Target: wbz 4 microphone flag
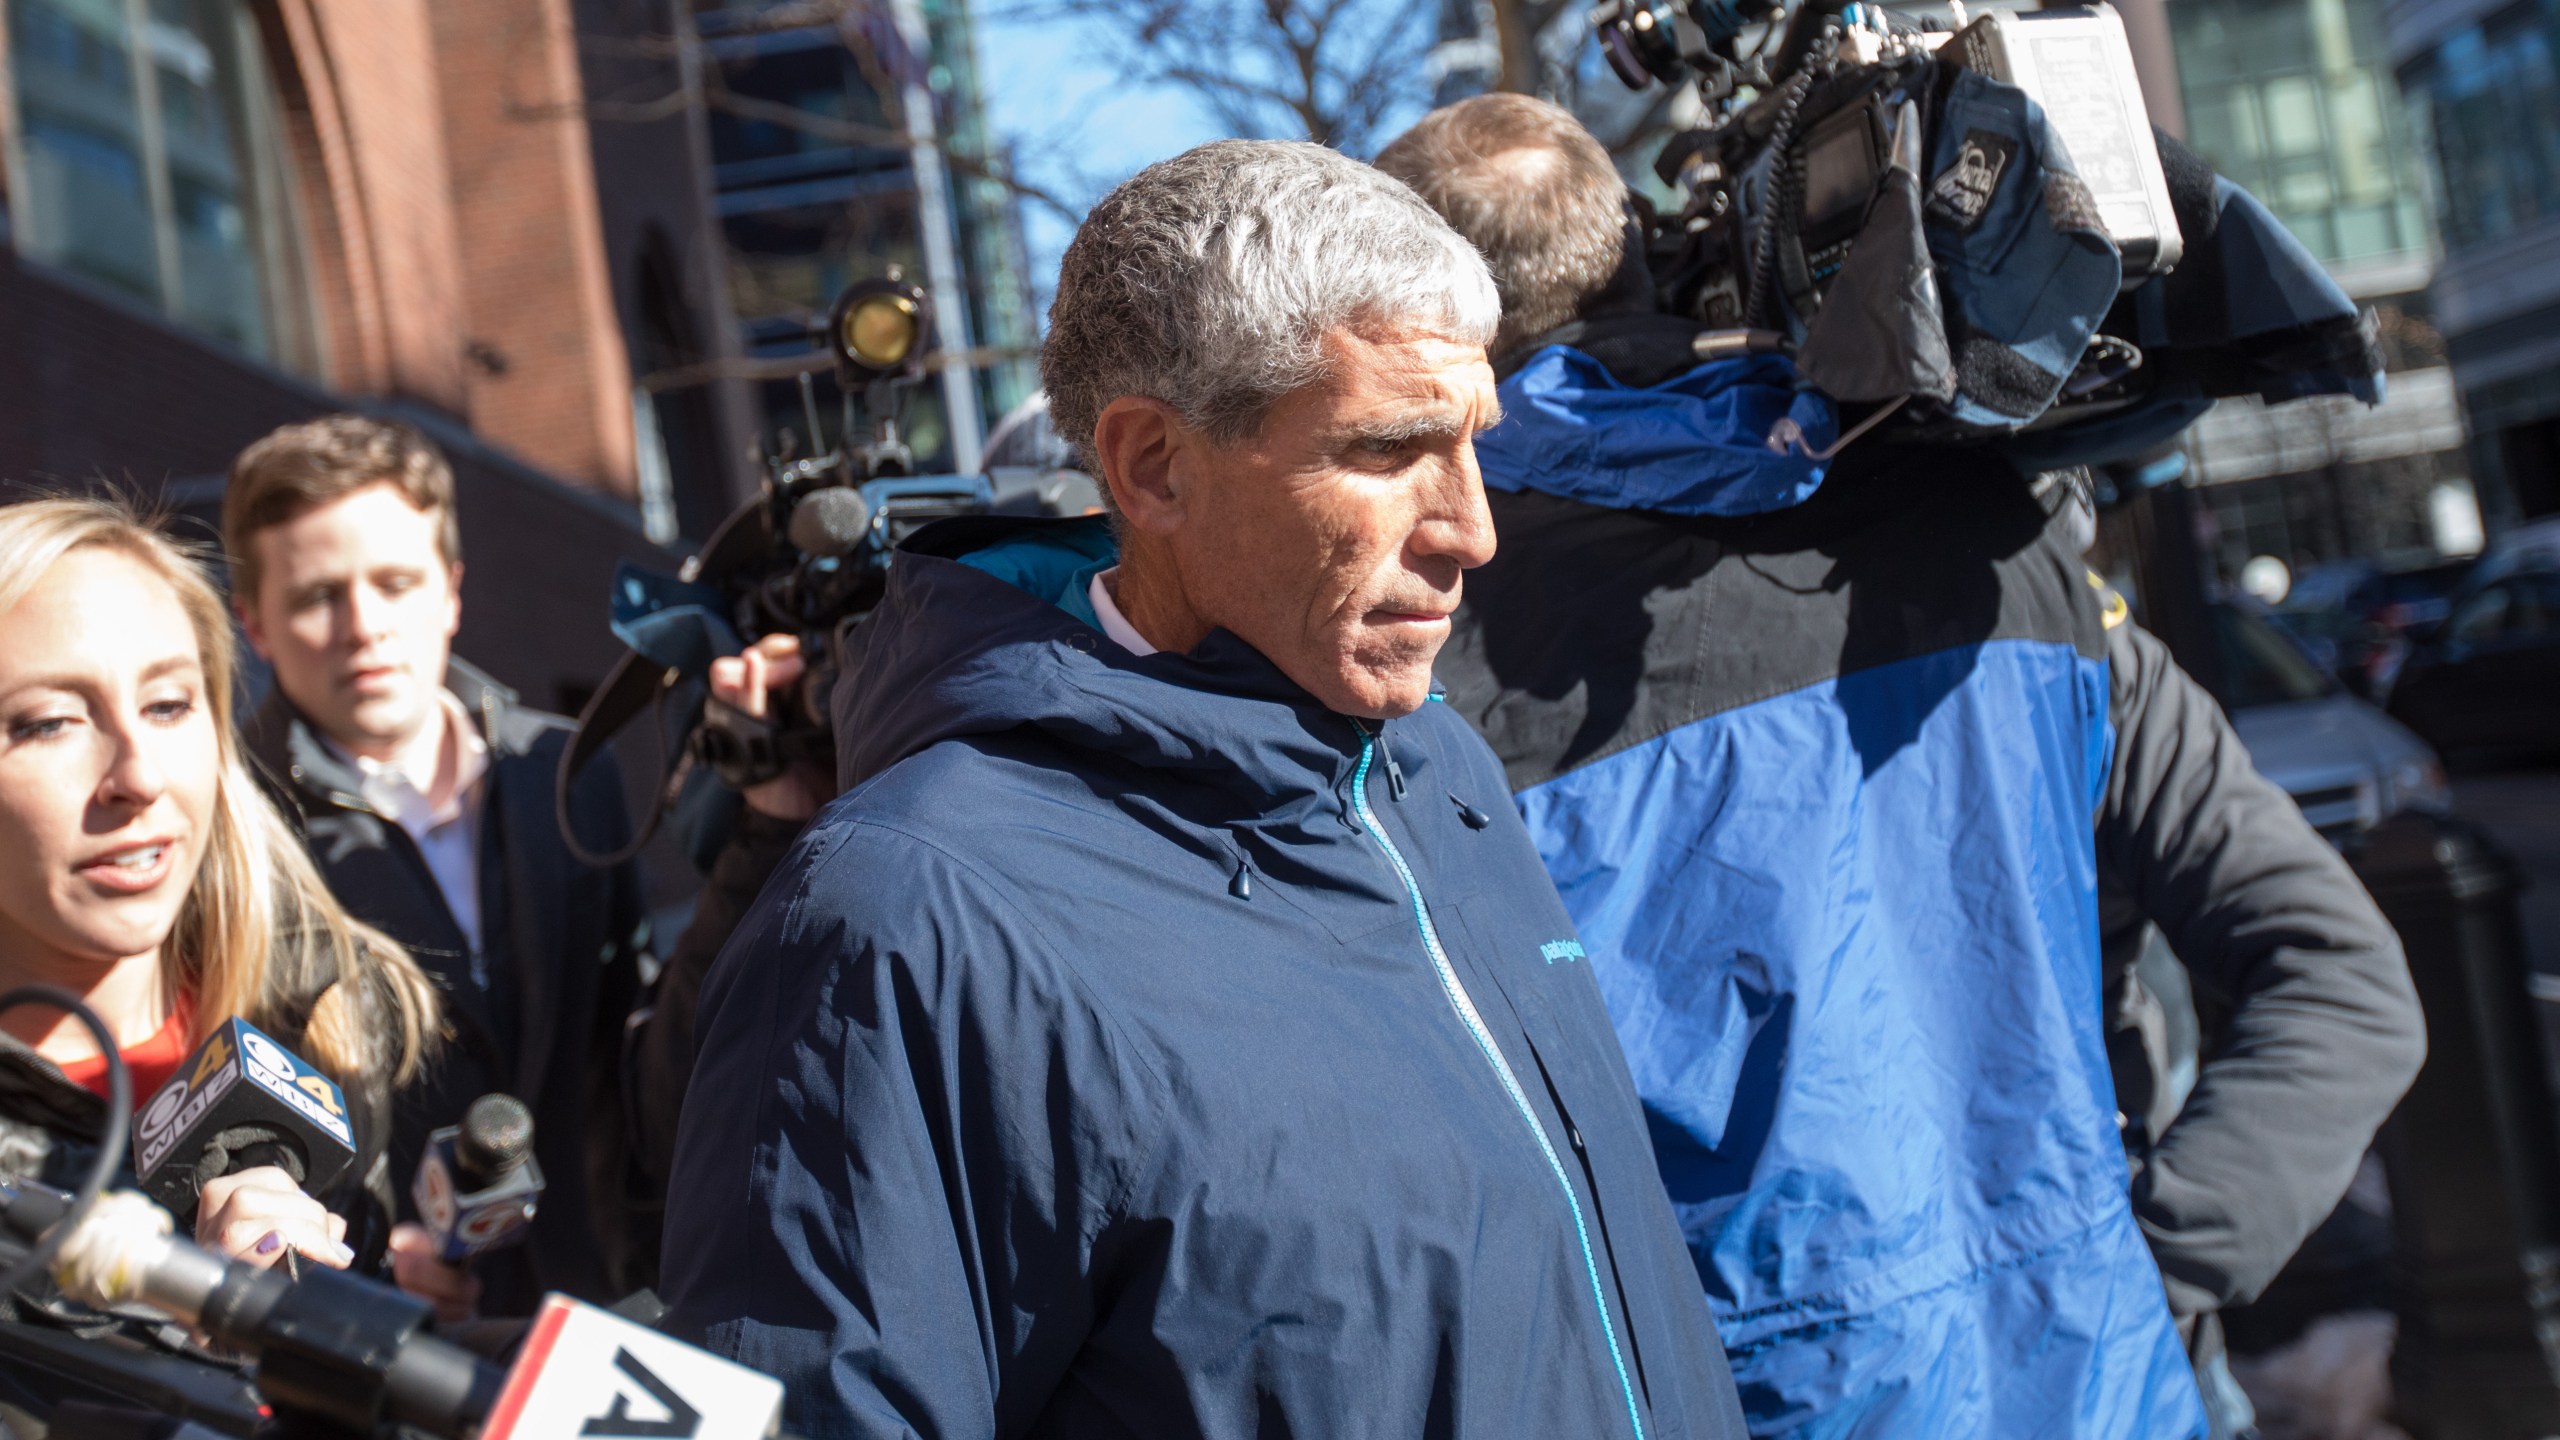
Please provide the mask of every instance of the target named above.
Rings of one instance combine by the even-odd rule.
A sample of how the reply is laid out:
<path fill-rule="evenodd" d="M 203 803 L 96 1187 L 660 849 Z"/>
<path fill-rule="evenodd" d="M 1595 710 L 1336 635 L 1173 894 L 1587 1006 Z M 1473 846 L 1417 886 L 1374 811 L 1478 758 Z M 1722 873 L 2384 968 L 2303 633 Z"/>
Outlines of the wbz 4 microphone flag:
<path fill-rule="evenodd" d="M 479 1440 L 765 1440 L 778 1434 L 784 1390 L 779 1381 L 604 1311 L 555 1293 L 545 1298 Z"/>
<path fill-rule="evenodd" d="M 351 1124 L 339 1086 L 307 1062 L 247 1022 L 233 1018 L 215 1029 L 173 1076 L 141 1107 L 133 1131 L 134 1166 L 144 1191 L 177 1214 L 193 1209 L 201 1182 L 255 1164 L 276 1164 L 286 1169 L 308 1194 L 325 1194 L 351 1166 L 356 1154 Z"/>

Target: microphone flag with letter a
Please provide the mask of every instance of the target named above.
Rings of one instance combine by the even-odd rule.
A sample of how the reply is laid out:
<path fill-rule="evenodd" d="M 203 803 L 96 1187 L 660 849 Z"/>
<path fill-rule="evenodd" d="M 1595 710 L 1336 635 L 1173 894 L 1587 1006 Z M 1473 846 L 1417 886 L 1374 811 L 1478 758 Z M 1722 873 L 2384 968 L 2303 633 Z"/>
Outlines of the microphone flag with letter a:
<path fill-rule="evenodd" d="M 784 1389 L 777 1380 L 597 1308 L 555 1293 L 545 1297 L 479 1440 L 768 1440 L 779 1433 Z"/>

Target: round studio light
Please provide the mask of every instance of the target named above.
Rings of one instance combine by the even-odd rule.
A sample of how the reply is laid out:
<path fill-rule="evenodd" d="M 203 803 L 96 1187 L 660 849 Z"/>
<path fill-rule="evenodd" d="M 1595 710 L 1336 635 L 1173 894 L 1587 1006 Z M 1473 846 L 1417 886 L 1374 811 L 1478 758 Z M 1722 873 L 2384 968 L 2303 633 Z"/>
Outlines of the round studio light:
<path fill-rule="evenodd" d="M 853 376 L 868 380 L 910 369 L 924 350 L 926 313 L 924 292 L 896 278 L 860 281 L 836 299 L 829 331 L 830 344 L 841 367 Z"/>
<path fill-rule="evenodd" d="M 903 295 L 884 294 L 866 297 L 848 310 L 843 322 L 842 343 L 849 354 L 874 368 L 891 369 L 903 363 L 913 350 L 919 335 L 917 306 Z"/>

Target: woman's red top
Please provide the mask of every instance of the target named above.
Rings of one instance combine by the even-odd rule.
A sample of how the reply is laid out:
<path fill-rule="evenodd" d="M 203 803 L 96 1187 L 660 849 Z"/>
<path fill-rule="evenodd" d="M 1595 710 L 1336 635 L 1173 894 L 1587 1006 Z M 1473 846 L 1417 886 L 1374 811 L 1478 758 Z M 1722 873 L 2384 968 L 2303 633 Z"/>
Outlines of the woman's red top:
<path fill-rule="evenodd" d="M 188 1055 L 188 1040 L 192 1025 L 192 1005 L 182 1000 L 173 1009 L 161 1028 L 147 1039 L 122 1049 L 121 1054 L 130 1076 L 132 1102 L 138 1110 L 174 1073 Z M 67 1079 L 105 1098 L 108 1090 L 107 1067 L 103 1056 L 93 1056 L 57 1065 Z"/>

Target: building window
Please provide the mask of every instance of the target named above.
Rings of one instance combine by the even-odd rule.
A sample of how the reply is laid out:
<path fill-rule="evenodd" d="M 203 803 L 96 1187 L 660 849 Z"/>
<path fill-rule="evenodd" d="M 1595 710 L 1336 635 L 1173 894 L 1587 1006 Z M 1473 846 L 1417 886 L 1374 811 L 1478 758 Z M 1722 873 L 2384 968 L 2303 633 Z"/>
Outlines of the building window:
<path fill-rule="evenodd" d="M 2320 258 L 2334 267 L 2424 254 L 2430 246 L 2419 175 L 2400 102 L 2384 64 L 2378 0 L 2182 0 L 2169 11 L 2191 144 L 2221 172 L 2256 196 Z"/>
<path fill-rule="evenodd" d="M 2503 10 L 2483 24 L 2451 34 L 2430 53 L 2403 67 L 2401 78 L 2439 161 L 2444 231 L 2449 244 L 2458 246 L 2494 239 L 2560 213 L 2560 0 L 2527 0 Z"/>
<path fill-rule="evenodd" d="M 245 0 L 8 0 L 12 154 L 6 156 L 13 240 L 23 254 L 119 291 L 194 330 L 290 369 L 317 374 L 319 359 L 289 191 L 281 122 L 261 32 Z"/>

